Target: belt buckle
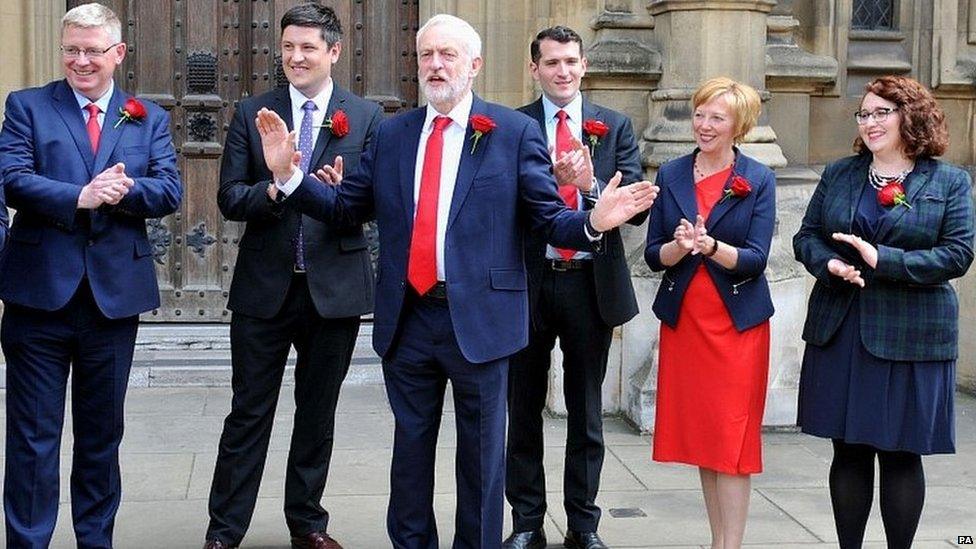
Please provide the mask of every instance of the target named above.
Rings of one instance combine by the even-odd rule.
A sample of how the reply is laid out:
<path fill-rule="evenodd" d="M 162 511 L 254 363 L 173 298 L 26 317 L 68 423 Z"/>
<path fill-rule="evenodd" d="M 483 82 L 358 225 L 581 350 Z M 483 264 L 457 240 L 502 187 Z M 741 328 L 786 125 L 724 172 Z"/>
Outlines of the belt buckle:
<path fill-rule="evenodd" d="M 551 267 L 553 271 L 560 272 L 566 272 L 569 270 L 566 265 L 566 261 L 555 259 L 551 260 Z"/>

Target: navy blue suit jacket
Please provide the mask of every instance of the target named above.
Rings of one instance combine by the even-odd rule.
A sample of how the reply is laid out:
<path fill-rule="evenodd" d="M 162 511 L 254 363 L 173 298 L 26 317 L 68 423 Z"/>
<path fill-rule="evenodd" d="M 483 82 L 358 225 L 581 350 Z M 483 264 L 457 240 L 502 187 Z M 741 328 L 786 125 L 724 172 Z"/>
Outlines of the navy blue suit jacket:
<path fill-rule="evenodd" d="M 683 297 L 698 266 L 704 263 L 737 329 L 742 331 L 759 324 L 771 317 L 774 310 L 765 273 L 775 221 L 775 176 L 768 167 L 736 150 L 734 173 L 748 180 L 753 192 L 742 198 L 731 197 L 714 206 L 705 224 L 708 234 L 725 244 L 736 246 L 739 259 L 734 270 L 728 270 L 701 255 L 687 255 L 674 266 L 666 267 L 660 262 L 660 247 L 673 240 L 674 230 L 682 217 L 694 223 L 698 213 L 693 174 L 694 153 L 678 158 L 661 166 L 656 182 L 662 190 L 651 209 L 644 259 L 653 271 L 665 271 L 653 307 L 654 312 L 661 321 L 672 327 L 676 326 Z"/>
<path fill-rule="evenodd" d="M 8 214 L 5 201 L 5 195 L 2 184 L 2 180 L 0 180 L 0 252 L 4 249 L 6 243 L 8 228 Z"/>
<path fill-rule="evenodd" d="M 92 153 L 83 114 L 70 87 L 63 79 L 41 87 L 14 92 L 8 96 L 0 144 L 0 168 L 8 204 L 17 211 L 10 233 L 9 247 L 0 265 L 0 298 L 6 302 L 48 311 L 60 310 L 74 294 L 83 276 L 87 276 L 98 307 L 109 318 L 129 317 L 160 306 L 152 250 L 146 234 L 145 219 L 165 216 L 177 210 L 183 193 L 169 129 L 169 116 L 161 107 L 144 100 L 148 115 L 141 121 L 127 121 L 115 127 L 121 107 L 130 96 L 116 86 L 106 112 L 97 156 Z M 90 224 L 80 222 L 87 212 L 76 209 L 81 188 L 98 174 L 119 161 L 124 163 L 126 172 L 136 184 L 116 206 L 104 206 L 90 212 Z"/>
<path fill-rule="evenodd" d="M 545 140 L 537 122 L 526 115 L 474 97 L 471 114 L 485 114 L 498 125 L 479 140 L 473 154 L 471 148 L 473 129 L 468 124 L 450 210 L 444 246 L 446 282 L 450 312 L 459 348 L 468 361 L 478 363 L 505 358 L 528 344 L 527 282 L 522 243 L 528 230 L 542 231 L 550 243 L 562 247 L 599 251 L 600 246 L 587 240 L 583 228 L 587 213 L 568 210 L 559 197 Z M 406 273 L 414 216 L 415 165 L 426 108 L 418 108 L 382 122 L 363 157 L 360 171 L 345 178 L 339 187 L 332 187 L 307 176 L 290 198 L 306 215 L 340 225 L 356 225 L 376 216 L 380 241 L 373 339 L 374 350 L 383 357 L 390 349 L 398 327 L 407 290 Z"/>

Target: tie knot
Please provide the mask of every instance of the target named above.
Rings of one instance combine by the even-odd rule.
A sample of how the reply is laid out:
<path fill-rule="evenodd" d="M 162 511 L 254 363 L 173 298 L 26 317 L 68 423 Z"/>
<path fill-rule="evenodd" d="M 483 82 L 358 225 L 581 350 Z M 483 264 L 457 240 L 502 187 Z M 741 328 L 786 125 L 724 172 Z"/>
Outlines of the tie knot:
<path fill-rule="evenodd" d="M 560 121 L 565 121 L 568 117 L 568 113 L 564 110 L 561 109 L 557 111 L 556 116 Z"/>
<path fill-rule="evenodd" d="M 306 113 L 317 110 L 317 106 L 316 105 L 312 100 L 308 100 L 303 104 L 302 108 Z"/>
<path fill-rule="evenodd" d="M 88 111 L 90 117 L 93 116 L 97 116 L 102 110 L 94 103 L 90 103 L 84 107 L 86 111 Z"/>
<path fill-rule="evenodd" d="M 443 131 L 451 122 L 451 118 L 444 116 L 436 116 L 433 121 L 434 129 L 437 131 Z"/>

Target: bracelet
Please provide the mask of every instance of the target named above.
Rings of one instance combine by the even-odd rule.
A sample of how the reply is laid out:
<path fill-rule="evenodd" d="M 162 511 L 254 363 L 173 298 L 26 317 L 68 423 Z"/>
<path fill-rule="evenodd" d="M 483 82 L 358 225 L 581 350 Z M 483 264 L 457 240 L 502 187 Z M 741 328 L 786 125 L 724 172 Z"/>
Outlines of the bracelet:
<path fill-rule="evenodd" d="M 719 245 L 719 241 L 717 239 L 713 238 L 713 245 L 709 251 L 703 254 L 704 257 L 706 257 L 710 258 L 716 254 L 718 250 Z"/>

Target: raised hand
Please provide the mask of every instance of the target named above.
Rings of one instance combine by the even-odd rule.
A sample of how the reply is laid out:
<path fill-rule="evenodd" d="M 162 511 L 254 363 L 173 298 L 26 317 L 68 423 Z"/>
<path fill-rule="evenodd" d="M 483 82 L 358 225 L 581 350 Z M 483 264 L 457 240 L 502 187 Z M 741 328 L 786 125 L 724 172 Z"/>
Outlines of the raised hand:
<path fill-rule="evenodd" d="M 591 213 L 590 222 L 597 231 L 604 232 L 620 225 L 635 215 L 650 208 L 657 196 L 660 188 L 647 181 L 636 182 L 620 188 L 621 174 L 618 170 L 614 176 L 603 190 Z"/>
<path fill-rule="evenodd" d="M 678 247 L 686 252 L 690 252 L 694 253 L 695 237 L 695 226 L 690 223 L 687 219 L 682 218 L 679 223 L 674 232 L 674 240 Z"/>
<path fill-rule="evenodd" d="M 852 266 L 840 260 L 841 259 L 831 258 L 827 264 L 828 272 L 862 288 L 865 286 L 865 282 L 861 276 L 861 272 Z"/>
<path fill-rule="evenodd" d="M 571 149 L 563 153 L 558 159 L 554 158 L 553 172 L 559 185 L 573 185 L 585 192 L 589 192 L 593 184 L 593 166 L 589 149 L 574 137 Z"/>
<path fill-rule="evenodd" d="M 336 186 L 340 184 L 343 176 L 343 160 L 341 156 L 336 156 L 333 167 L 326 164 L 324 165 L 313 174 L 316 179 L 328 184 Z"/>
<path fill-rule="evenodd" d="M 276 113 L 266 108 L 262 108 L 257 114 L 255 121 L 261 139 L 265 162 L 277 181 L 285 181 L 291 177 L 301 158 L 301 153 L 296 150 L 296 131 L 289 132 L 285 123 Z"/>
<path fill-rule="evenodd" d="M 125 167 L 123 163 L 118 163 L 107 168 L 93 178 L 91 182 L 83 187 L 79 195 L 77 205 L 78 209 L 94 209 L 104 204 L 115 205 L 123 198 L 134 185 L 134 180 L 125 174 Z"/>
<path fill-rule="evenodd" d="M 842 242 L 846 243 L 854 247 L 868 266 L 872 268 L 876 268 L 878 259 L 878 250 L 872 245 L 858 236 L 852 234 L 840 233 L 839 232 L 832 235 L 833 239 Z"/>

